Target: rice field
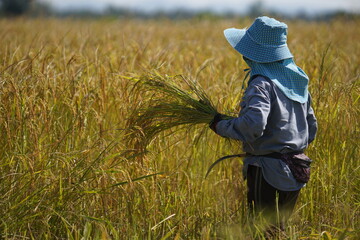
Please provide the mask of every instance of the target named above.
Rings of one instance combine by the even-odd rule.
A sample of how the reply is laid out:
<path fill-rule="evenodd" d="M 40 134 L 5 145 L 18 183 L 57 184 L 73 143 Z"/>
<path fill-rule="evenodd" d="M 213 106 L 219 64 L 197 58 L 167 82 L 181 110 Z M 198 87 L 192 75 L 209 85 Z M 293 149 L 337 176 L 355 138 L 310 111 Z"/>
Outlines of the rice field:
<path fill-rule="evenodd" d="M 136 20 L 12 19 L 0 19 L 0 218 L 0 239 L 253 239 L 254 233 L 247 220 L 246 185 L 241 175 L 242 161 L 238 158 L 221 161 L 205 179 L 208 168 L 214 161 L 222 156 L 241 153 L 240 145 L 217 136 L 202 123 L 187 127 L 174 127 L 156 134 L 144 147 L 129 140 L 129 129 L 137 129 L 137 125 L 131 118 L 138 108 L 155 99 L 152 92 L 137 91 L 132 79 L 157 75 L 174 82 L 190 92 L 189 86 L 178 78 L 188 79 L 202 87 L 218 111 L 234 117 L 238 112 L 246 66 L 239 54 L 232 49 L 223 36 L 223 29 L 230 27 L 242 28 L 251 24 L 252 19 L 217 20 L 213 19 L 172 21 L 168 20 Z M 317 138 L 306 152 L 313 160 L 311 180 L 302 191 L 283 239 L 341 239 L 353 240 L 360 239 L 360 164 L 359 146 L 360 124 L 360 20 L 339 19 L 327 22 L 286 21 L 289 27 L 289 45 L 297 64 L 310 76 L 310 90 L 319 126 Z"/>

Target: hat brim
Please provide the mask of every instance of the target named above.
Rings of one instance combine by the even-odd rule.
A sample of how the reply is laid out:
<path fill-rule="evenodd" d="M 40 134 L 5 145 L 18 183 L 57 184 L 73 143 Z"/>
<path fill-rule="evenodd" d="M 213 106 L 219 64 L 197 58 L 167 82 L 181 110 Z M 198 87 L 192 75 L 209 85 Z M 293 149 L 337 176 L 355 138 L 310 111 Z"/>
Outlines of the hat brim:
<path fill-rule="evenodd" d="M 224 30 L 224 35 L 225 37 L 232 47 L 244 56 L 256 62 L 262 63 L 266 63 L 273 62 L 285 59 L 292 58 L 293 56 L 288 48 L 286 44 L 279 46 L 269 46 L 260 44 L 255 42 L 250 38 L 246 32 L 248 30 L 244 29 L 229 28 Z"/>

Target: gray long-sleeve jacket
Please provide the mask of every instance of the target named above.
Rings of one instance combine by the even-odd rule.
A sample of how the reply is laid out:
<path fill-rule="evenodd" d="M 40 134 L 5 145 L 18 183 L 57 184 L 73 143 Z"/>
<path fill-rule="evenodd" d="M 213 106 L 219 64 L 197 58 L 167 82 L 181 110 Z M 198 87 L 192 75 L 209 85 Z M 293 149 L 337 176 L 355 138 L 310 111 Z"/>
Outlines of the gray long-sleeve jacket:
<path fill-rule="evenodd" d="M 284 153 L 296 151 L 303 151 L 314 140 L 317 130 L 317 122 L 311 104 L 311 100 L 310 95 L 308 102 L 303 104 L 289 99 L 282 92 L 271 80 L 261 76 L 255 76 L 249 83 L 241 103 L 241 110 L 237 118 L 218 122 L 216 129 L 217 133 L 222 136 L 243 141 L 243 151 L 256 155 L 263 155 L 275 152 Z M 247 165 L 252 164 L 262 167 L 264 176 L 267 181 L 276 188 L 286 191 L 297 190 L 304 185 L 296 182 L 286 164 L 277 159 L 258 156 L 260 157 L 249 157 L 244 160 L 244 173 L 246 173 Z"/>

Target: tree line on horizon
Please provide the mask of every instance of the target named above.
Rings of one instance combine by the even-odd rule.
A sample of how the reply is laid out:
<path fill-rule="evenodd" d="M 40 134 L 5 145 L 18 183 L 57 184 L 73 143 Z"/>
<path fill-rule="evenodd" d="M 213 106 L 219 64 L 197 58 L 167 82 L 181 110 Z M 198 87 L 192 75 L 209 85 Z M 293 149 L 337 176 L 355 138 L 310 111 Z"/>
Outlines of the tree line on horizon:
<path fill-rule="evenodd" d="M 261 0 L 255 2 L 247 8 L 247 14 L 240 14 L 233 12 L 216 13 L 209 10 L 199 11 L 194 11 L 187 9 L 179 9 L 171 11 L 161 11 L 151 12 L 151 13 L 138 10 L 133 10 L 125 8 L 112 6 L 110 5 L 105 11 L 97 11 L 85 9 L 81 10 L 69 10 L 57 11 L 49 4 L 35 0 L 0 0 L 0 17 L 12 17 L 25 16 L 36 17 L 40 16 L 65 17 L 90 18 L 112 17 L 117 18 L 135 18 L 146 19 L 161 18 L 176 19 L 199 18 L 229 18 L 249 16 L 250 17 L 255 17 L 263 15 L 269 15 L 274 17 L 291 18 L 311 20 L 329 20 L 335 18 L 356 19 L 360 17 L 360 13 L 352 13 L 341 10 L 314 15 L 309 15 L 308 13 L 301 11 L 294 15 L 289 15 L 274 11 L 270 11 L 265 8 Z"/>

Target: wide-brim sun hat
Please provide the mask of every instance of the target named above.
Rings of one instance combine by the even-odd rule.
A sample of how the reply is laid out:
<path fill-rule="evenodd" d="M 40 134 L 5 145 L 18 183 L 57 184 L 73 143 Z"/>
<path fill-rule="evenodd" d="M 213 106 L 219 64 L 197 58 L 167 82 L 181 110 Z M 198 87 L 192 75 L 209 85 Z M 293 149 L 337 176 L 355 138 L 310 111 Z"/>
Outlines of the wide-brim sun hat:
<path fill-rule="evenodd" d="M 243 29 L 231 28 L 224 30 L 225 37 L 232 47 L 236 49 L 240 53 L 247 58 L 258 63 L 266 63 L 273 62 L 293 57 L 287 45 L 287 24 L 278 21 L 275 19 L 264 16 L 256 18 L 253 24 L 247 29 Z"/>

